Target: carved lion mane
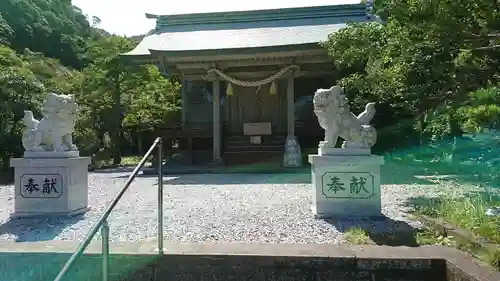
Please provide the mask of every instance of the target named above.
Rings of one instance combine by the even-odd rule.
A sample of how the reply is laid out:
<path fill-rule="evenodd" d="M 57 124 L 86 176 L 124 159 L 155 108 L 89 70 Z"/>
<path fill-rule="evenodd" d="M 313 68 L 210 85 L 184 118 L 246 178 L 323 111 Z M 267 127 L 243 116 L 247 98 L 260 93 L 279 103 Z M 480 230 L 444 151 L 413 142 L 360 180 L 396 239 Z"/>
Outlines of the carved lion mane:
<path fill-rule="evenodd" d="M 314 107 L 314 111 L 318 119 L 320 125 L 325 131 L 325 140 L 319 144 L 323 147 L 335 147 L 338 137 L 344 139 L 343 148 L 370 148 L 376 143 L 376 130 L 369 124 L 375 113 L 375 103 L 368 103 L 364 112 L 357 116 L 350 111 L 348 100 L 340 86 L 334 86 L 329 89 L 318 89 L 314 95 L 313 101 Z"/>
<path fill-rule="evenodd" d="M 49 93 L 46 98 L 41 109 L 43 117 L 40 122 L 38 128 L 43 130 L 45 126 L 52 127 L 50 126 L 55 126 L 63 131 L 60 132 L 68 133 L 72 132 L 75 124 L 78 110 L 77 105 L 75 102 L 74 96 L 70 95 L 58 95 L 53 93 Z"/>
<path fill-rule="evenodd" d="M 25 111 L 25 121 L 26 129 L 23 138 L 25 138 L 24 144 L 26 151 L 76 151 L 77 149 L 72 140 L 72 133 L 75 125 L 78 109 L 75 99 L 73 95 L 58 95 L 54 93 L 49 93 L 45 99 L 41 111 L 43 117 L 39 122 L 32 117 L 33 115 L 31 111 Z"/>

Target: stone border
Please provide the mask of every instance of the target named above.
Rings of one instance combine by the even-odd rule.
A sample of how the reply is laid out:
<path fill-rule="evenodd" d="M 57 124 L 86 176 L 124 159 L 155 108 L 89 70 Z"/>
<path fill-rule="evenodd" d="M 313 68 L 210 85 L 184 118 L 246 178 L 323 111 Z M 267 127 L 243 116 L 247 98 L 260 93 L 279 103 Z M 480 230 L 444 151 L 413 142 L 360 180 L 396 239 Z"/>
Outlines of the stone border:
<path fill-rule="evenodd" d="M 453 236 L 458 238 L 459 240 L 467 242 L 471 244 L 480 246 L 486 250 L 491 251 L 500 250 L 500 245 L 495 243 L 491 242 L 484 238 L 477 238 L 469 231 L 462 228 L 456 226 L 441 219 L 436 219 L 420 214 L 412 214 L 416 220 L 420 220 L 442 234 L 446 234 L 448 236 Z"/>
<path fill-rule="evenodd" d="M 278 164 L 276 168 L 269 168 L 263 169 L 257 168 L 253 170 L 252 169 L 244 170 L 246 169 L 221 167 L 205 165 L 188 165 L 176 167 L 174 166 L 169 167 L 165 165 L 163 167 L 163 175 L 178 175 L 201 174 L 233 174 L 256 175 L 260 174 L 264 175 L 271 174 L 292 174 L 296 173 L 305 174 L 310 174 L 310 167 L 308 163 L 300 167 L 284 167 L 278 166 Z M 144 175 L 157 175 L 157 169 L 152 167 L 142 169 Z"/>
<path fill-rule="evenodd" d="M 454 248 L 438 246 L 404 247 L 396 247 L 365 245 L 349 245 L 345 244 L 337 245 L 312 244 L 178 244 L 165 245 L 165 256 L 161 259 L 160 263 L 171 261 L 175 259 L 192 259 L 224 260 L 224 257 L 232 256 L 228 260 L 249 258 L 255 261 L 260 265 L 272 266 L 281 261 L 288 263 L 292 260 L 309 261 L 318 261 L 327 259 L 331 262 L 338 260 L 340 266 L 351 265 L 361 269 L 408 269 L 433 268 L 446 264 L 448 277 L 459 276 L 461 277 L 453 280 L 480 281 L 500 281 L 500 272 L 494 271 L 490 268 L 477 262 L 471 255 Z M 78 241 L 13 242 L 4 241 L 0 243 L 0 253 L 72 253 L 78 245 Z M 149 255 L 155 255 L 156 241 L 145 242 L 111 243 L 110 248 L 112 254 Z M 90 244 L 86 254 L 101 254 L 101 248 L 99 241 L 95 241 Z"/>

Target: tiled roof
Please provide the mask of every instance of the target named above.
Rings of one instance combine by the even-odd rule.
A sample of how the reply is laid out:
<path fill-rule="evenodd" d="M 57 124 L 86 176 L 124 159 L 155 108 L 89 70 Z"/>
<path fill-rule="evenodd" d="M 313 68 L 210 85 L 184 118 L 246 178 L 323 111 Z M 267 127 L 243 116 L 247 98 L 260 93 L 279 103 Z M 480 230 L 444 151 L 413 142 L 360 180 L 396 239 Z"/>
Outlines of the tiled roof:
<path fill-rule="evenodd" d="M 126 55 L 149 55 L 151 51 L 164 51 L 168 52 L 185 51 L 217 50 L 298 45 L 316 43 L 326 40 L 328 35 L 344 27 L 347 22 L 361 22 L 370 20 L 366 13 L 366 7 L 363 3 L 353 5 L 342 5 L 255 11 L 196 14 L 165 16 L 148 16 L 157 18 L 157 27 L 155 33 L 145 37 L 138 46 Z"/>

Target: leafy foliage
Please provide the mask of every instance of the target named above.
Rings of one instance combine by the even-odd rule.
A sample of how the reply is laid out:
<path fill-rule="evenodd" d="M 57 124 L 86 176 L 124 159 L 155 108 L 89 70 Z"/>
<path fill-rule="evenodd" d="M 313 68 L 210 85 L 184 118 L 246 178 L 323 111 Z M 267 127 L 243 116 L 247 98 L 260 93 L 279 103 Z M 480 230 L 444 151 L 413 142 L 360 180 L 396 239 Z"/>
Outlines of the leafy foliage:
<path fill-rule="evenodd" d="M 21 120 L 24 114 L 24 110 L 32 109 L 35 113 L 39 104 L 41 95 L 44 90 L 43 86 L 37 79 L 33 72 L 27 68 L 26 64 L 14 51 L 7 47 L 0 45 L 0 160 L 2 165 L 7 165 L 10 157 L 21 152 L 22 152 L 21 135 L 22 125 L 19 120 Z"/>
<path fill-rule="evenodd" d="M 457 1 L 441 0 L 377 0 L 375 4 L 376 11 L 383 21 L 382 24 L 375 23 L 351 24 L 346 28 L 330 35 L 327 41 L 323 43 L 339 70 L 345 76 L 339 81 L 345 87 L 353 102 L 353 107 L 360 107 L 368 100 L 378 101 L 380 114 L 375 122 L 378 127 L 393 127 L 402 122 L 412 129 L 414 137 L 405 139 L 424 142 L 430 137 L 460 136 L 467 127 L 484 128 L 494 127 L 498 100 L 493 99 L 495 90 L 488 89 L 469 95 L 471 91 L 497 85 L 500 81 L 498 66 L 500 62 L 500 48 L 496 47 L 500 40 L 494 36 L 500 28 L 500 9 L 497 1 L 481 0 L 461 0 Z M 485 91 L 493 98 L 484 101 L 480 104 L 472 101 Z M 390 129 L 389 133 L 401 146 L 403 135 L 395 137 L 395 132 Z M 382 149 L 396 147 L 397 143 L 378 143 L 387 146 Z M 408 135 L 408 130 L 399 130 Z"/>
<path fill-rule="evenodd" d="M 37 118 L 43 118 L 38 111 L 46 91 L 76 95 L 80 110 L 75 133 L 77 144 L 83 154 L 103 153 L 112 156 L 116 165 L 120 163 L 122 153 L 134 149 L 136 141 L 130 137 L 141 132 L 150 131 L 157 125 L 172 121 L 178 118 L 179 106 L 179 84 L 163 77 L 156 67 L 149 65 L 138 66 L 125 61 L 118 55 L 132 49 L 137 42 L 128 38 L 110 35 L 94 27 L 101 21 L 97 18 L 89 18 L 93 26 L 89 25 L 88 18 L 79 8 L 72 6 L 69 0 L 6 0 L 0 2 L 0 170 L 8 168 L 9 159 L 22 153 L 21 135 L 23 126 L 21 122 L 25 110 L 32 110 Z"/>
<path fill-rule="evenodd" d="M 481 89 L 471 93 L 469 99 L 465 105 L 459 108 L 457 116 L 462 119 L 463 129 L 468 132 L 472 133 L 476 133 L 493 130 L 500 130 L 500 87 L 496 86 L 496 87 Z"/>
<path fill-rule="evenodd" d="M 83 67 L 83 62 L 80 56 L 84 53 L 87 41 L 92 35 L 92 30 L 85 16 L 78 12 L 74 8 L 69 0 L 34 0 L 30 1 L 18 0 L 4 0 L 0 2 L 0 15 L 4 20 L 0 20 L 0 28 L 7 43 L 17 52 L 21 52 L 26 48 L 36 52 L 40 52 L 49 57 L 56 58 L 66 65 L 78 68 Z"/>
<path fill-rule="evenodd" d="M 133 48 L 133 41 L 120 37 L 113 36 L 103 38 L 95 42 L 90 46 L 86 55 L 93 63 L 83 70 L 84 78 L 80 91 L 88 94 L 80 96 L 79 102 L 84 108 L 80 121 L 80 127 L 93 127 L 96 131 L 97 143 L 103 143 L 105 131 L 109 134 L 113 158 L 115 163 L 120 163 L 124 124 L 127 128 L 141 131 L 152 130 L 155 125 L 161 124 L 172 120 L 171 112 L 178 112 L 180 108 L 176 102 L 179 88 L 178 84 L 165 79 L 155 67 L 148 65 L 140 66 L 129 63 L 119 58 L 118 54 L 123 53 Z"/>

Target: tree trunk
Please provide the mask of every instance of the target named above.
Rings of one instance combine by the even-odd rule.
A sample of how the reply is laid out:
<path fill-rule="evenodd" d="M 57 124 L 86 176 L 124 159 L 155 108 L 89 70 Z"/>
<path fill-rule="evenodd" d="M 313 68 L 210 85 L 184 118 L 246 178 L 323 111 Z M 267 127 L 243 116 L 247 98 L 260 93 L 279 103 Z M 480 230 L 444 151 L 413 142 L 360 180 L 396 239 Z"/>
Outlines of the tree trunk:
<path fill-rule="evenodd" d="M 118 131 L 111 133 L 112 137 L 113 145 L 113 163 L 116 165 L 120 165 L 122 160 L 121 149 L 121 133 Z"/>
<path fill-rule="evenodd" d="M 139 129 L 137 132 L 137 141 L 138 151 L 139 155 L 143 155 L 144 154 L 143 143 L 143 135 L 141 131 Z"/>
<path fill-rule="evenodd" d="M 113 150 L 112 148 L 113 154 L 113 163 L 116 165 L 120 165 L 122 160 L 122 155 L 121 151 L 122 147 L 122 130 L 123 114 L 122 110 L 120 94 L 121 94 L 120 87 L 120 83 L 118 78 L 116 78 L 113 93 L 113 108 L 114 124 L 112 132 L 110 134 Z"/>
<path fill-rule="evenodd" d="M 427 126 L 427 120 L 426 122 L 427 113 L 425 112 L 419 116 L 420 134 L 420 145 L 423 145 L 427 143 L 427 138 L 424 132 Z"/>

